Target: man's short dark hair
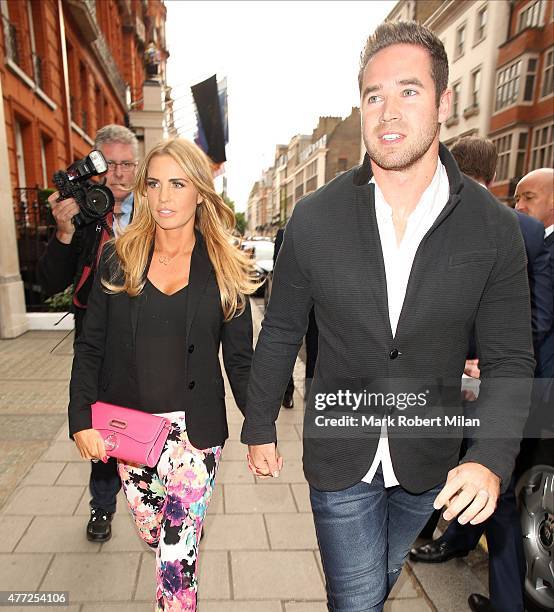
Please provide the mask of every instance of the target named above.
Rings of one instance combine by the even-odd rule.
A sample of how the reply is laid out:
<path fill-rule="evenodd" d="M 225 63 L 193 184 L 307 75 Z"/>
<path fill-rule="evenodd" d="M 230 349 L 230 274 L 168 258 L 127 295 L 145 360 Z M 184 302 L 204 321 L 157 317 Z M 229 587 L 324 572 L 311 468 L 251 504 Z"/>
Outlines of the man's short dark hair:
<path fill-rule="evenodd" d="M 432 31 L 417 22 L 410 22 L 386 22 L 379 25 L 373 34 L 367 40 L 365 47 L 360 56 L 360 68 L 358 77 L 360 93 L 362 88 L 363 74 L 369 60 L 381 50 L 396 44 L 408 44 L 420 46 L 429 52 L 431 60 L 431 75 L 435 84 L 436 102 L 438 108 L 441 96 L 447 88 L 449 75 L 448 58 L 442 42 Z"/>
<path fill-rule="evenodd" d="M 494 143 L 489 139 L 477 137 L 463 137 L 457 141 L 451 148 L 451 152 L 462 172 L 478 181 L 483 182 L 488 186 L 494 178 L 496 170 L 498 154 Z"/>

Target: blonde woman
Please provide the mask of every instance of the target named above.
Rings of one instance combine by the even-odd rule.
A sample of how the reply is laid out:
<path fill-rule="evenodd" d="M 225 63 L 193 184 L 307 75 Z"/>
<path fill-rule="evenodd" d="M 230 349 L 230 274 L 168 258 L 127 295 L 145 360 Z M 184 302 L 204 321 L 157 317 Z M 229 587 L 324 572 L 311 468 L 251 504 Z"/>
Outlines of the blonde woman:
<path fill-rule="evenodd" d="M 69 414 L 70 432 L 83 458 L 106 460 L 105 444 L 97 431 L 91 428 L 91 404 L 98 400 L 168 417 L 173 427 L 156 468 L 118 462 L 118 467 L 128 504 L 141 537 L 156 550 L 156 610 L 196 610 L 198 544 L 223 445 L 228 433 L 225 411 L 224 387 L 218 354 L 222 345 L 224 363 L 238 407 L 244 409 L 252 352 L 252 325 L 248 295 L 256 289 L 251 261 L 229 242 L 235 216 L 214 190 L 209 161 L 196 145 L 178 138 L 156 145 L 137 171 L 134 220 L 113 244 L 108 243 L 90 296 L 84 330 L 76 344 L 71 381 Z"/>

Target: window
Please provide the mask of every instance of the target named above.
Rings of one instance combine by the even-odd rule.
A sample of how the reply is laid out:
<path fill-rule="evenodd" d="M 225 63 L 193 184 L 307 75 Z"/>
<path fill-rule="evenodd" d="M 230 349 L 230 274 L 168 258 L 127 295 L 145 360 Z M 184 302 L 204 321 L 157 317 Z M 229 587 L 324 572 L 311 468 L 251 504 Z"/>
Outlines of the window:
<path fill-rule="evenodd" d="M 518 33 L 524 29 L 530 27 L 537 27 L 542 25 L 544 10 L 544 0 L 536 0 L 531 2 L 520 12 L 519 16 Z"/>
<path fill-rule="evenodd" d="M 511 133 L 493 140 L 497 150 L 498 157 L 495 182 L 499 182 L 507 180 L 509 176 L 510 153 L 511 151 L 512 135 Z"/>
<path fill-rule="evenodd" d="M 487 6 L 483 6 L 485 7 L 481 8 L 477 15 L 476 23 L 475 40 L 475 44 L 476 44 L 485 38 L 486 31 L 487 17 Z"/>
<path fill-rule="evenodd" d="M 544 69 L 543 73 L 541 93 L 541 97 L 545 97 L 551 95 L 554 91 L 554 48 L 551 48 L 546 54 L 544 58 Z M 554 15 L 554 9 L 553 12 Z"/>
<path fill-rule="evenodd" d="M 523 98 L 524 101 L 533 101 L 533 96 L 537 66 L 537 59 L 531 57 L 528 61 L 527 73 L 525 82 L 525 86 Z"/>
<path fill-rule="evenodd" d="M 455 54 L 456 58 L 460 57 L 464 53 L 465 35 L 465 31 L 466 27 L 465 24 L 463 26 L 459 27 L 456 33 L 456 43 Z"/>
<path fill-rule="evenodd" d="M 454 118 L 459 116 L 459 108 L 461 89 L 461 82 L 456 82 L 458 83 L 453 84 L 452 89 L 453 94 L 452 99 L 452 117 Z"/>
<path fill-rule="evenodd" d="M 521 177 L 525 174 L 524 167 L 525 155 L 527 144 L 527 139 L 528 135 L 527 132 L 520 132 L 518 138 L 518 145 L 516 153 L 515 177 Z"/>
<path fill-rule="evenodd" d="M 473 107 L 478 107 L 478 102 L 479 92 L 481 77 L 481 70 L 480 68 L 473 71 L 471 77 L 471 96 L 470 105 Z"/>
<path fill-rule="evenodd" d="M 497 77 L 495 112 L 517 102 L 519 92 L 519 88 L 521 67 L 521 60 L 499 71 Z"/>
<path fill-rule="evenodd" d="M 545 167 L 552 167 L 554 161 L 553 156 L 554 122 L 549 125 L 538 127 L 533 130 L 531 149 L 531 161 L 529 171 L 532 170 Z"/>

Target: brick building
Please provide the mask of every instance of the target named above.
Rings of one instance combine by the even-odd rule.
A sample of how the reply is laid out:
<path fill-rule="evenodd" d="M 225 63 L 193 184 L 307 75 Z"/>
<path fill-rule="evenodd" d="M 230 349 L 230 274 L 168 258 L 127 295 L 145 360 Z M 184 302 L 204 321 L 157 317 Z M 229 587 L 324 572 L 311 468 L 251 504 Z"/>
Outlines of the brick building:
<path fill-rule="evenodd" d="M 295 135 L 287 145 L 277 145 L 274 165 L 263 173 L 262 179 L 256 182 L 250 193 L 247 210 L 248 230 L 270 236 L 289 218 L 295 205 L 299 199 L 322 186 L 336 176 L 358 163 L 361 143 L 360 120 L 359 108 L 354 107 L 348 117 L 320 117 L 317 125 L 311 135 Z"/>
<path fill-rule="evenodd" d="M 554 3 L 543 0 L 517 0 L 512 6 L 507 40 L 499 47 L 495 79 L 495 91 L 489 136 L 495 142 L 499 155 L 496 179 L 491 191 L 503 201 L 510 198 L 520 177 L 533 169 L 553 166 L 554 116 Z"/>
<path fill-rule="evenodd" d="M 3 161 L 0 194 L 0 320 L 17 300 L 11 293 L 23 278 L 27 306 L 33 305 L 38 295 L 33 276 L 41 245 L 45 238 L 47 221 L 45 206 L 39 204 L 42 188 L 52 187 L 53 172 L 85 156 L 91 150 L 96 129 L 108 123 L 127 125 L 136 132 L 140 142 L 147 141 L 148 130 L 161 136 L 171 131 L 172 109 L 170 90 L 166 85 L 165 66 L 168 55 L 165 40 L 166 8 L 162 0 L 0 0 L 2 23 L 0 38 L 0 91 L 3 104 L 0 131 L 0 157 Z"/>

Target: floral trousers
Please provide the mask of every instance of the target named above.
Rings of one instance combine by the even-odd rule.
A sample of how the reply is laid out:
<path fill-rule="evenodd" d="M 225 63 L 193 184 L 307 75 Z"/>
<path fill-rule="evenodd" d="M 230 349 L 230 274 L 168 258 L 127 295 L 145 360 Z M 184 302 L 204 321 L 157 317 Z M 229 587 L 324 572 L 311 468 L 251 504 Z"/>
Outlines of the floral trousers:
<path fill-rule="evenodd" d="M 198 549 L 203 521 L 213 490 L 216 473 L 222 450 L 220 446 L 201 450 L 194 448 L 188 440 L 183 412 L 163 414 L 172 421 L 172 427 L 158 464 L 155 468 L 118 461 L 118 469 L 130 511 L 137 526 L 140 537 L 156 551 L 156 611 L 173 612 L 192 612 L 196 611 L 197 589 L 197 569 Z"/>

